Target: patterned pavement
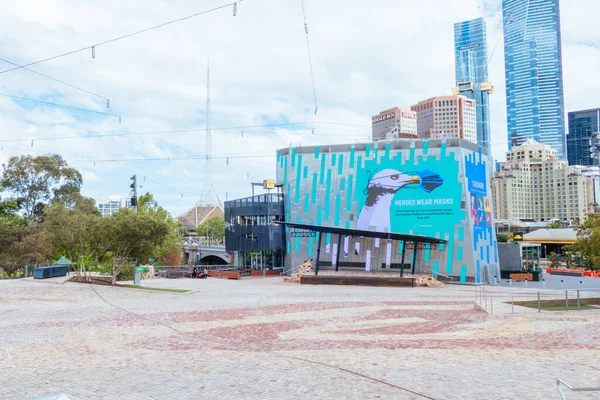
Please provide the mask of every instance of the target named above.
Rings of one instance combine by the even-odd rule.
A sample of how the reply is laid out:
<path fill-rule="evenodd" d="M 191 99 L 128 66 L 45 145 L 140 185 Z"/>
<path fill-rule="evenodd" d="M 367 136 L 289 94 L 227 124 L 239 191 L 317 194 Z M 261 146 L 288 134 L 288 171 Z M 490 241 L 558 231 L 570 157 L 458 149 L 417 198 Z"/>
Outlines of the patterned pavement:
<path fill-rule="evenodd" d="M 474 306 L 475 292 L 472 287 L 450 286 L 443 288 L 381 288 L 338 286 L 313 286 L 284 283 L 278 278 L 259 278 L 244 280 L 160 280 L 148 282 L 148 286 L 193 289 L 185 295 L 69 283 L 63 285 L 22 281 L 0 281 L 0 399 L 31 399 L 61 392 L 75 399 L 559 399 L 554 382 L 557 376 L 574 386 L 600 386 L 600 311 L 537 313 L 516 306 L 515 315 L 503 301 L 519 289 L 495 288 L 496 314 L 487 314 Z M 569 399 L 600 399 L 600 394 L 569 394 Z"/>

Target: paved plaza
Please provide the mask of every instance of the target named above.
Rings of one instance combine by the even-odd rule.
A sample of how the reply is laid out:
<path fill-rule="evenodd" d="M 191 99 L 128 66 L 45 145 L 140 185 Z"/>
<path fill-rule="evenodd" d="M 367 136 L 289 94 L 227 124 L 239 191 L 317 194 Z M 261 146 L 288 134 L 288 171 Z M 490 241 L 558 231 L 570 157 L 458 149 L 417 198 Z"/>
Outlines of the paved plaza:
<path fill-rule="evenodd" d="M 187 295 L 71 283 L 62 284 L 33 281 L 0 281 L 0 399 L 32 399 L 61 392 L 73 399 L 560 399 L 554 382 L 557 376 L 574 386 L 600 386 L 600 311 L 541 312 L 504 303 L 511 297 L 532 298 L 534 293 L 522 288 L 487 287 L 495 306 L 493 315 L 475 307 L 476 291 L 473 287 L 450 285 L 443 288 L 390 288 L 335 286 L 315 286 L 283 283 L 280 277 L 239 280 L 159 280 L 144 282 L 146 286 L 191 289 Z M 568 399 L 600 399 L 600 394 L 568 393 Z M 544 299 L 555 295 L 548 291 Z"/>

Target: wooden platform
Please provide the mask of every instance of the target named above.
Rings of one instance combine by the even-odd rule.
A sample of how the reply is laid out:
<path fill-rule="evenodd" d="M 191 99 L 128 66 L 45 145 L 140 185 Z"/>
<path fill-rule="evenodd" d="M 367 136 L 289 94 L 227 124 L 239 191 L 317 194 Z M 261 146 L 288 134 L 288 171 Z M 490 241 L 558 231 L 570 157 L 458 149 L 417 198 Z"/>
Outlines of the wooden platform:
<path fill-rule="evenodd" d="M 386 277 L 368 276 L 349 276 L 327 275 L 305 275 L 301 277 L 300 284 L 329 285 L 345 285 L 368 286 L 404 287 L 415 287 L 415 278 Z"/>

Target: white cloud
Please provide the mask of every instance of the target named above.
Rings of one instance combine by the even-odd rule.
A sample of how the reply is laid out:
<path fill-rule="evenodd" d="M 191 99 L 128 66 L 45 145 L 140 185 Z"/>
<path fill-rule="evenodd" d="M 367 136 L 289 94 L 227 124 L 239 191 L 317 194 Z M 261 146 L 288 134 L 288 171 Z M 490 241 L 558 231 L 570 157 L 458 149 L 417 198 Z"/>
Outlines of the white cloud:
<path fill-rule="evenodd" d="M 103 199 L 110 194 L 128 195 L 130 177 L 135 172 L 143 186 L 176 215 L 193 205 L 203 188 L 205 143 L 204 118 L 206 87 L 206 59 L 210 56 L 211 69 L 213 180 L 222 200 L 251 194 L 250 182 L 274 177 L 275 150 L 293 143 L 306 145 L 351 142 L 370 133 L 370 116 L 395 105 L 409 106 L 431 96 L 448 93 L 454 84 L 453 23 L 485 15 L 488 25 L 488 45 L 490 53 L 500 35 L 500 0 L 382 0 L 375 2 L 340 0 L 305 0 L 320 113 L 315 117 L 300 1 L 247 1 L 238 4 L 238 16 L 233 18 L 230 8 L 98 47 L 93 60 L 89 50 L 30 67 L 111 99 L 111 109 L 106 109 L 105 101 L 22 70 L 0 75 L 0 92 L 14 94 L 122 115 L 122 124 L 118 119 L 31 104 L 23 108 L 7 98 L 0 98 L 1 139 L 28 139 L 22 142 L 8 143 L 0 154 L 0 163 L 10 155 L 26 152 L 59 152 L 85 175 L 84 194 Z M 165 0 L 152 2 L 108 0 L 100 3 L 59 0 L 7 0 L 0 11 L 4 35 L 0 47 L 0 57 L 22 64 L 86 46 L 225 3 L 218 0 L 169 2 Z M 599 27 L 595 22 L 600 6 L 596 0 L 577 0 L 576 4 L 562 3 L 563 58 L 567 111 L 598 106 L 597 95 L 600 88 L 595 74 L 600 64 Z M 491 100 L 492 139 L 495 157 L 503 158 L 506 142 L 503 43 L 500 39 L 490 65 L 490 78 L 497 88 Z M 311 126 L 249 129 L 222 130 L 218 127 L 255 125 L 289 121 L 332 121 L 365 126 L 314 125 L 316 135 L 311 135 Z M 154 135 L 44 141 L 45 137 L 160 131 L 194 128 L 200 131 Z M 171 158 L 171 161 L 90 162 L 77 160 L 118 160 L 132 158 Z M 269 155 L 256 158 L 234 158 L 255 153 Z M 0 71 L 11 66 L 0 62 Z M 197 157 L 192 160 L 175 160 L 181 157 Z M 144 175 L 164 184 L 158 186 Z M 38 138 L 31 149 L 29 139 Z"/>

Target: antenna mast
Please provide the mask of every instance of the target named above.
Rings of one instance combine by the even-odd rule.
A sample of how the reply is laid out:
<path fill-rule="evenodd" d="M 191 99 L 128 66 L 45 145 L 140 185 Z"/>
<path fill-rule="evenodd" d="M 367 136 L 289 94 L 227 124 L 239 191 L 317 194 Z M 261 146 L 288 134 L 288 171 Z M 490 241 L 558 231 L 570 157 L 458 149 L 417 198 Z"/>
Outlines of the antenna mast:
<path fill-rule="evenodd" d="M 205 121 L 206 125 L 205 140 L 205 157 L 204 180 L 204 186 L 201 194 L 196 203 L 196 207 L 203 205 L 205 205 L 211 195 L 212 189 L 211 169 L 212 163 L 212 151 L 211 128 L 211 111 L 210 88 L 210 73 L 209 60 L 207 57 L 207 87 L 206 110 Z"/>
<path fill-rule="evenodd" d="M 209 60 L 207 57 L 207 88 L 206 111 L 206 119 L 205 148 L 206 157 L 205 168 L 205 189 L 206 193 L 205 196 L 209 197 L 211 190 L 211 170 L 210 172 L 212 161 L 212 149 L 211 126 L 211 111 L 210 88 L 210 73 Z"/>

